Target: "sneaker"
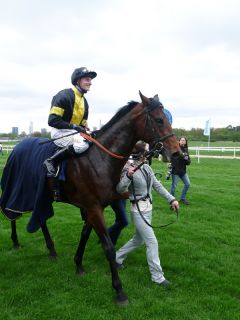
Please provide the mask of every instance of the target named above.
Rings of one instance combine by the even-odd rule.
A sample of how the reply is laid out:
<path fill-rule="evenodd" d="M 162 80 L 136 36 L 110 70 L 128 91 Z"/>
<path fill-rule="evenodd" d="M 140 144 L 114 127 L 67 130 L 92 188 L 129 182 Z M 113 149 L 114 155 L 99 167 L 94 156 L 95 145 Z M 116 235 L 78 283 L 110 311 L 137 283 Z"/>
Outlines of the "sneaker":
<path fill-rule="evenodd" d="M 190 203 L 189 204 L 188 200 L 184 199 L 180 199 L 180 201 L 178 202 L 185 204 L 185 205 L 189 205 Z"/>
<path fill-rule="evenodd" d="M 116 261 L 116 267 L 119 271 L 119 269 L 123 269 L 124 267 L 124 265 L 120 263 L 117 263 Z"/>
<path fill-rule="evenodd" d="M 162 282 L 158 284 L 163 287 L 168 287 L 171 283 L 166 279 Z"/>

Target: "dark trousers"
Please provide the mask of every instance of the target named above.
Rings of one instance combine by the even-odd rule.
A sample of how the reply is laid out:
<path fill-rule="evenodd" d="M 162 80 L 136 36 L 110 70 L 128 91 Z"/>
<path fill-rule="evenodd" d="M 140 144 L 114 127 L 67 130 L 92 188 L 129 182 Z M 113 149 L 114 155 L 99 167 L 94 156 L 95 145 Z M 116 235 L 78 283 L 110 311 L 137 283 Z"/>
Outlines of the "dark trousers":
<path fill-rule="evenodd" d="M 129 221 L 128 216 L 126 210 L 126 200 L 122 199 L 120 200 L 114 200 L 110 205 L 113 210 L 115 213 L 115 220 L 114 224 L 110 227 L 109 227 L 108 231 L 113 244 L 116 245 L 118 239 L 123 228 L 124 228 L 128 225 Z"/>
<path fill-rule="evenodd" d="M 109 235 L 113 244 L 116 245 L 118 239 L 123 228 L 127 226 L 129 222 L 128 217 L 126 210 L 126 200 L 122 199 L 120 200 L 114 200 L 110 205 L 113 210 L 115 214 L 115 220 L 114 224 L 110 227 L 108 229 Z M 86 214 L 84 209 L 80 207 L 80 211 L 82 219 L 82 220 L 86 221 Z"/>

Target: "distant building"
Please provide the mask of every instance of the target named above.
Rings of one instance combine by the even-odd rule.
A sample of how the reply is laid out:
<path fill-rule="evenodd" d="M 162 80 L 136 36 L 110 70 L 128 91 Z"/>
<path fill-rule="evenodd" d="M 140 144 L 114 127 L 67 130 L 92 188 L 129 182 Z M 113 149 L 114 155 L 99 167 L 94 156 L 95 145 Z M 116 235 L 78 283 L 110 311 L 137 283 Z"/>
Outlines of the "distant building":
<path fill-rule="evenodd" d="M 240 131 L 240 126 L 233 127 L 232 125 L 228 125 L 226 128 L 226 129 L 236 131 Z"/>
<path fill-rule="evenodd" d="M 14 134 L 18 135 L 19 133 L 19 128 L 17 127 L 12 127 L 12 134 Z"/>
<path fill-rule="evenodd" d="M 29 134 L 31 135 L 33 132 L 33 123 L 31 120 L 29 127 Z"/>
<path fill-rule="evenodd" d="M 45 128 L 41 128 L 41 134 L 47 134 L 47 129 Z"/>

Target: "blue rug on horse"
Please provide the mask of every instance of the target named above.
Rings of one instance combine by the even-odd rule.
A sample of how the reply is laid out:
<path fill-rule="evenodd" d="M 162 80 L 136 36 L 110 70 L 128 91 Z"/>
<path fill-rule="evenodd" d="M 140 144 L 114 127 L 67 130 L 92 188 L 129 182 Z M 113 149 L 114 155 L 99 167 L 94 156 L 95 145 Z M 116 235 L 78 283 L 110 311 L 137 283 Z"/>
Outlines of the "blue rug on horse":
<path fill-rule="evenodd" d="M 16 145 L 16 146 L 10 155 L 5 166 L 1 180 L 2 194 L 0 200 L 0 206 L 1 210 L 8 219 L 14 220 L 22 215 L 23 213 L 32 212 L 27 228 L 27 232 L 34 232 L 38 230 L 43 222 L 54 215 L 52 204 L 47 187 L 46 170 L 43 165 L 44 160 L 51 156 L 56 150 L 56 145 L 52 142 L 41 145 L 38 143 L 47 139 L 35 138 L 25 138 L 23 141 Z"/>

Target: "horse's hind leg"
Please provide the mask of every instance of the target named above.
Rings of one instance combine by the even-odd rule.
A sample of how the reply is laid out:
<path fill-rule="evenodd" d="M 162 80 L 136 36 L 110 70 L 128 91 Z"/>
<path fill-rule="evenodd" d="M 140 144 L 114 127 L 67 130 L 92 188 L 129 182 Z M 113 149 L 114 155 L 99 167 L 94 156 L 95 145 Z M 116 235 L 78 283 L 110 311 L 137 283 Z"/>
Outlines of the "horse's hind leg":
<path fill-rule="evenodd" d="M 16 228 L 16 220 L 12 220 L 14 221 L 11 221 L 11 237 L 13 244 L 13 248 L 15 249 L 19 249 L 20 245 L 18 239 Z"/>
<path fill-rule="evenodd" d="M 41 228 L 45 239 L 46 245 L 49 251 L 49 258 L 56 258 L 57 256 L 57 254 L 55 248 L 54 243 L 49 232 L 46 222 L 41 225 Z"/>
<path fill-rule="evenodd" d="M 76 273 L 78 274 L 82 274 L 84 273 L 84 269 L 82 264 L 83 256 L 85 249 L 86 244 L 89 238 L 92 228 L 86 221 L 85 223 L 82 230 L 79 245 L 75 255 L 74 259 L 76 266 Z"/>

